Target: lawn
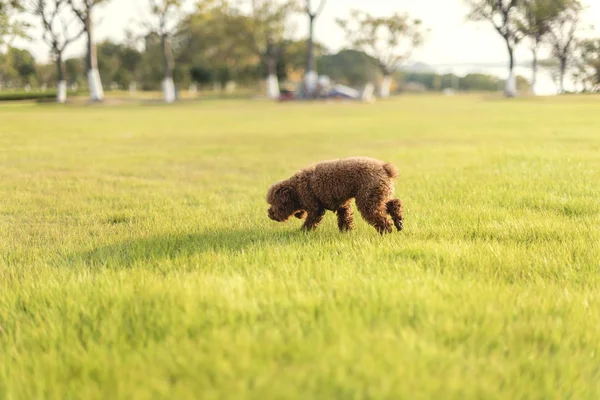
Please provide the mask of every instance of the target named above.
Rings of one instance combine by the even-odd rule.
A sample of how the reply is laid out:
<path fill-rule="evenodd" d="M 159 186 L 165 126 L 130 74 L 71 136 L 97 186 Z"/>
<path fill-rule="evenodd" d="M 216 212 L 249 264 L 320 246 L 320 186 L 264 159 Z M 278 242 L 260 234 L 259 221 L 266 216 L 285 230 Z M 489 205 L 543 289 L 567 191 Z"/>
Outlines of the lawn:
<path fill-rule="evenodd" d="M 0 399 L 366 399 L 596 399 L 600 397 L 600 98 L 591 96 L 508 100 L 479 96 L 449 97 L 417 96 L 370 104 L 277 104 L 237 100 L 197 102 L 175 105 L 67 106 L 20 104 L 0 105 Z M 406 207 L 405 231 L 382 237 L 358 216 L 356 231 L 340 235 L 331 212 L 315 233 L 301 233 L 299 220 L 280 225 L 267 219 L 265 196 L 269 185 L 318 160 L 365 154 L 394 163 L 401 172 L 396 191 Z"/>

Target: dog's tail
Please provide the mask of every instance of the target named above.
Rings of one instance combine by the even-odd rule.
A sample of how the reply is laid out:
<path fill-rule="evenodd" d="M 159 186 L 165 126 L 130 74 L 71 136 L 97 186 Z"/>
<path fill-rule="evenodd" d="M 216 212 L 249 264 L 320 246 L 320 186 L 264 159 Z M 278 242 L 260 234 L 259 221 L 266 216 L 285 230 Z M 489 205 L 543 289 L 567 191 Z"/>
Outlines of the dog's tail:
<path fill-rule="evenodd" d="M 397 177 L 398 177 L 399 173 L 398 169 L 393 165 L 391 163 L 387 163 L 383 165 L 383 167 L 388 176 L 393 179 Z"/>

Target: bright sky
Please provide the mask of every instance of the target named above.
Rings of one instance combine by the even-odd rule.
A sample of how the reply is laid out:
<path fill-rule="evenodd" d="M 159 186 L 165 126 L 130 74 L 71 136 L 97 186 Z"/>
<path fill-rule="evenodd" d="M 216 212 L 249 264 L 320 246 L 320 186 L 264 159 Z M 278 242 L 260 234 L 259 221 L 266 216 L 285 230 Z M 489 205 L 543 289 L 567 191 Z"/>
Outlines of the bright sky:
<path fill-rule="evenodd" d="M 491 72 L 490 67 L 472 65 L 467 67 L 456 66 L 455 64 L 493 64 L 506 65 L 508 58 L 503 40 L 488 23 L 466 23 L 465 16 L 467 11 L 462 0 L 327 0 L 324 12 L 317 22 L 315 33 L 317 40 L 334 50 L 344 47 L 344 36 L 335 23 L 335 18 L 345 16 L 351 8 L 362 9 L 376 15 L 388 15 L 394 12 L 407 12 L 416 18 L 420 18 L 431 31 L 425 44 L 413 54 L 413 60 L 423 62 L 460 73 L 474 70 Z M 117 40 L 122 39 L 125 28 L 139 26 L 135 21 L 140 21 L 142 13 L 147 7 L 147 0 L 112 0 L 98 11 L 96 17 L 101 19 L 101 23 L 98 27 L 96 36 L 99 41 L 107 37 Z M 586 24 L 600 26 L 600 0 L 582 0 L 588 7 L 585 16 Z M 48 52 L 44 44 L 39 40 L 33 43 L 19 43 L 20 47 L 27 47 L 38 59 L 47 60 Z M 83 39 L 72 46 L 69 55 L 83 54 L 85 48 Z M 299 17 L 297 21 L 297 36 L 306 35 L 306 19 Z M 517 61 L 526 61 L 530 59 L 529 52 L 524 45 L 517 53 Z M 600 30 L 589 30 L 588 35 L 600 35 Z M 502 70 L 494 67 L 495 74 L 503 74 Z"/>

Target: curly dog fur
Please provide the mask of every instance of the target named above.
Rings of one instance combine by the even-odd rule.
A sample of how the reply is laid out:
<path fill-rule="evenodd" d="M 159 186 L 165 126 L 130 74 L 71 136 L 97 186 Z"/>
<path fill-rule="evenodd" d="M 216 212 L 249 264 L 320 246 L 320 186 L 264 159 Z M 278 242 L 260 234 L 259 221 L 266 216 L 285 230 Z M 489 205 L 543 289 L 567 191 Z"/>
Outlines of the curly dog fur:
<path fill-rule="evenodd" d="M 381 234 L 393 232 L 392 224 L 388 218 L 388 214 L 399 232 L 403 229 L 403 208 L 401 200 L 392 198 L 394 187 L 393 181 L 398 175 L 398 171 L 392 164 L 366 157 L 354 157 L 338 160 L 326 161 L 311 165 L 301 170 L 288 179 L 276 183 L 269 188 L 266 199 L 270 207 L 268 211 L 269 218 L 278 222 L 285 222 L 292 216 L 305 220 L 303 230 L 313 230 L 320 224 L 327 210 L 336 212 L 339 230 L 343 232 L 353 229 L 354 221 L 351 200 L 355 199 L 356 205 L 363 218 Z"/>

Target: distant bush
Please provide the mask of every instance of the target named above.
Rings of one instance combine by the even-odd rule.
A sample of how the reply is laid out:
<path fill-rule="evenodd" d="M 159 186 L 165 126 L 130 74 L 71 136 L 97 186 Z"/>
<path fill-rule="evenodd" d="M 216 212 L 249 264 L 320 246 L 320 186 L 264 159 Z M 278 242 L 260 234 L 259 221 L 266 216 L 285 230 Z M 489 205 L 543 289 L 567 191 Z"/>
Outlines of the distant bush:
<path fill-rule="evenodd" d="M 28 92 L 22 91 L 14 91 L 0 92 L 0 101 L 9 101 L 32 100 L 47 100 L 56 98 L 56 91 L 49 91 L 43 92 L 38 92 L 32 91 Z"/>
<path fill-rule="evenodd" d="M 28 92 L 24 91 L 20 91 L 0 91 L 0 102 L 17 101 L 34 100 L 42 102 L 51 102 L 55 100 L 57 95 L 56 90 L 48 90 L 44 92 L 32 91 Z M 79 93 L 74 93 L 69 91 L 68 96 L 76 95 Z"/>

